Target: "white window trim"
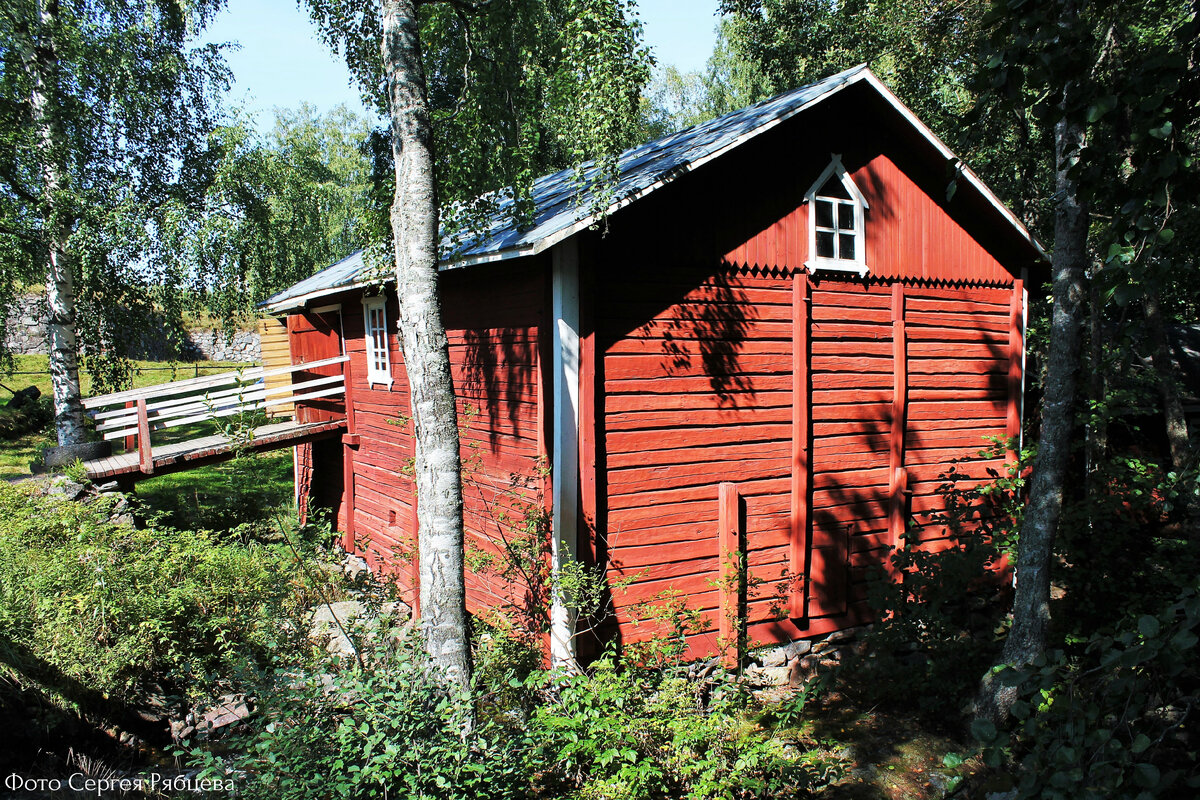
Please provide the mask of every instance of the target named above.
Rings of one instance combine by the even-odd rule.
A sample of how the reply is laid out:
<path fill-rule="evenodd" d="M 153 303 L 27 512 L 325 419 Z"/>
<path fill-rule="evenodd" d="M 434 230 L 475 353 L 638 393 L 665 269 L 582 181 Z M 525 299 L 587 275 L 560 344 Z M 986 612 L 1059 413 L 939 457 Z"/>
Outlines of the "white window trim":
<path fill-rule="evenodd" d="M 810 273 L 822 270 L 845 272 L 854 272 L 864 278 L 869 271 L 865 257 L 865 211 L 869 208 L 869 204 L 846 171 L 842 163 L 840 154 L 831 154 L 831 161 L 805 194 L 805 202 L 808 206 L 809 258 L 804 264 Z M 853 200 L 855 209 L 855 259 L 822 258 L 816 255 L 816 225 L 815 200 L 818 193 L 830 178 L 836 176 Z"/>
<path fill-rule="evenodd" d="M 385 296 L 369 298 L 364 297 L 362 302 L 364 315 L 365 347 L 367 366 L 367 377 L 368 385 L 382 384 L 390 389 L 393 383 L 393 379 L 391 374 L 390 355 L 387 345 L 388 329 Z M 375 368 L 376 356 L 375 338 L 372 334 L 371 313 L 375 310 L 382 310 L 385 347 L 382 353 L 384 368 L 380 369 Z"/>

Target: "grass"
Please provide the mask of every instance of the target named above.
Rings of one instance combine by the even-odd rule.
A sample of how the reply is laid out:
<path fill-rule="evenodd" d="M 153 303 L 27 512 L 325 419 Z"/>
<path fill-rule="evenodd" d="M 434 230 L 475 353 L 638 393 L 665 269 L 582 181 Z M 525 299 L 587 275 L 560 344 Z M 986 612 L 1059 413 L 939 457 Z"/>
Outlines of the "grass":
<path fill-rule="evenodd" d="M 138 483 L 137 494 L 146 511 L 161 513 L 163 524 L 182 529 L 200 528 L 223 530 L 238 522 L 267 522 L 274 510 L 290 506 L 293 498 L 292 462 L 290 448 L 255 454 L 247 459 L 231 461 L 151 478 Z"/>
<path fill-rule="evenodd" d="M 175 362 L 133 361 L 132 388 L 139 388 L 167 382 L 234 370 L 248 365 L 235 363 L 201 362 L 187 363 Z M 37 458 L 41 450 L 56 444 L 51 430 L 26 434 L 14 440 L 0 441 L 0 480 L 10 480 L 30 475 L 29 464 Z M 14 362 L 12 371 L 0 373 L 0 381 L 6 388 L 0 388 L 0 414 L 6 413 L 2 407 L 12 396 L 11 390 L 20 390 L 32 385 L 37 387 L 43 396 L 48 397 L 52 392 L 48 369 L 48 357 L 44 355 L 18 355 L 13 357 Z M 154 442 L 161 443 L 184 440 L 214 433 L 216 428 L 210 421 L 169 430 L 155 435 Z M 85 398 L 93 393 L 91 375 L 85 370 L 81 370 L 81 390 Z"/>

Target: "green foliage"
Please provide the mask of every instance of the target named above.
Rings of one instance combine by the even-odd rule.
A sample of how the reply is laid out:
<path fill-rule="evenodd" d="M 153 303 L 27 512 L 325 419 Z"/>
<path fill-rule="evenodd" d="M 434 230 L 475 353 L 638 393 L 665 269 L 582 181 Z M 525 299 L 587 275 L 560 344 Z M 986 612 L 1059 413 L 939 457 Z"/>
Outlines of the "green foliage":
<path fill-rule="evenodd" d="M 1006 579 L 996 572 L 1004 555 L 1012 556 L 1023 508 L 1024 466 L 1033 454 L 1024 452 L 1021 459 L 1007 462 L 1003 474 L 995 470 L 990 482 L 958 481 L 956 465 L 943 474 L 939 492 L 943 508 L 931 514 L 930 526 L 908 530 L 903 547 L 891 554 L 891 567 L 898 580 L 881 572 L 868 584 L 868 599 L 878 621 L 862 655 L 848 662 L 849 691 L 874 701 L 883 700 L 904 704 L 940 724 L 955 719 L 999 648 L 999 635 L 1005 631 L 995 603 Z M 978 454 L 985 459 L 1004 458 L 1009 451 L 1005 443 L 998 443 Z M 929 540 L 945 536 L 931 546 Z"/>
<path fill-rule="evenodd" d="M 51 399 L 46 397 L 40 397 L 18 409 L 13 410 L 5 408 L 0 409 L 0 439 L 9 440 L 14 440 L 32 433 L 36 433 L 46 430 L 53 418 L 53 407 Z"/>
<path fill-rule="evenodd" d="M 485 3 L 420 3 L 422 54 L 433 120 L 434 150 L 439 155 L 436 173 L 443 231 L 469 239 L 496 210 L 502 192 L 514 197 L 514 217 L 524 222 L 531 211 L 530 192 L 534 178 L 594 160 L 584 184 L 594 192 L 582 205 L 606 204 L 617 153 L 637 143 L 641 134 L 639 107 L 641 90 L 649 78 L 649 54 L 641 44 L 641 28 L 630 0 L 491 0 Z M 387 109 L 380 64 L 380 10 L 377 2 L 361 3 L 344 0 L 306 0 L 306 4 L 326 43 L 343 54 L 366 99 L 383 114 Z"/>
<path fill-rule="evenodd" d="M 593 664 L 587 673 L 574 675 L 548 674 L 541 677 L 549 696 L 529 721 L 532 766 L 540 781 L 539 793 L 599 800 L 634 800 L 640 798 L 719 798 L 788 797 L 823 786 L 840 775 L 840 761 L 804 747 L 790 737 L 759 726 L 743 714 L 747 699 L 734 683 L 720 683 L 714 688 L 676 673 L 644 668 L 606 657 Z"/>
<path fill-rule="evenodd" d="M 1061 604 L 1061 629 L 1067 636 L 1084 637 L 1111 624 L 1114 609 L 1136 614 L 1153 613 L 1164 606 L 1200 569 L 1200 543 L 1190 538 L 1177 521 L 1186 495 L 1197 491 L 1197 472 L 1168 473 L 1155 464 L 1138 458 L 1113 456 L 1098 466 L 1097 490 L 1065 506 L 1056 549 L 1061 558 L 1055 566 L 1054 579 L 1066 590 Z"/>
<path fill-rule="evenodd" d="M 79 685 L 114 699 L 132 699 L 151 682 L 176 687 L 180 692 L 198 691 L 212 671 L 228 674 L 232 665 L 245 658 L 263 659 L 289 635 L 278 621 L 315 601 L 316 589 L 298 569 L 290 553 L 254 544 L 247 546 L 219 542 L 211 533 L 154 527 L 140 529 L 109 521 L 110 501 L 102 498 L 86 504 L 35 497 L 29 486 L 0 485 L 0 623 L 9 666 L 74 700 L 78 696 L 70 686 Z"/>
<path fill-rule="evenodd" d="M 92 371 L 103 378 L 107 359 L 122 356 L 154 314 L 156 282 L 152 267 L 157 255 L 152 223 L 154 210 L 187 188 L 188 167 L 213 122 L 214 93 L 226 85 L 228 76 L 216 45 L 194 47 L 196 36 L 223 4 L 218 0 L 168 4 L 144 0 L 65 0 L 52 4 L 18 0 L 0 9 L 0 199 L 0 299 L 10 301 L 17 285 L 38 285 L 46 273 L 51 246 L 60 248 L 74 274 L 77 302 L 73 310 Z"/>
<path fill-rule="evenodd" d="M 1149 798 L 1194 796 L 1200 788 L 1200 774 L 1194 744 L 1200 729 L 1196 716 L 1196 689 L 1200 682 L 1196 647 L 1200 625 L 1200 597 L 1194 584 L 1156 613 L 1127 616 L 1120 625 L 1092 634 L 1082 646 L 1068 650 L 1052 650 L 1024 670 L 1006 669 L 998 678 L 1019 691 L 1012 711 L 1019 724 L 1010 743 L 990 725 L 978 725 L 974 732 L 987 747 L 985 755 L 990 765 L 1000 766 L 1007 756 L 1015 760 L 1013 779 L 1017 797 L 1074 800 L 1082 798 Z"/>
<path fill-rule="evenodd" d="M 205 150 L 189 165 L 201 190 L 177 197 L 156 211 L 156 236 L 164 243 L 164 258 L 158 265 L 165 282 L 188 288 L 187 294 L 169 299 L 180 304 L 202 307 L 228 325 L 252 315 L 257 302 L 352 253 L 383 234 L 387 217 L 374 202 L 369 123 L 342 106 L 322 114 L 305 104 L 295 111 L 277 110 L 274 129 L 264 140 L 245 119 L 236 118 L 211 133 Z"/>
<path fill-rule="evenodd" d="M 364 653 L 368 669 L 325 661 L 301 670 L 292 665 L 278 671 L 257 693 L 259 713 L 224 756 L 196 747 L 189 753 L 204 775 L 223 778 L 237 773 L 239 795 L 248 798 L 419 798 L 452 800 L 485 797 L 500 800 L 525 796 L 522 757 L 525 746 L 519 734 L 501 730 L 496 723 L 484 721 L 471 726 L 472 695 L 447 692 L 415 643 L 402 633 L 390 631 Z"/>

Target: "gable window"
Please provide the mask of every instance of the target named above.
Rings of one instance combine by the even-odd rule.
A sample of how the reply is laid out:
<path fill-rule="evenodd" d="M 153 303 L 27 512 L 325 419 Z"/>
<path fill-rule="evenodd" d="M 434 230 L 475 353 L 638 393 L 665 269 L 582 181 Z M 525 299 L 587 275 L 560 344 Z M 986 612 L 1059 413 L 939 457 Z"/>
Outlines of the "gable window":
<path fill-rule="evenodd" d="M 384 297 L 363 299 L 365 320 L 367 369 L 368 384 L 384 384 L 390 388 L 392 381 L 389 361 L 386 301 Z"/>
<path fill-rule="evenodd" d="M 811 273 L 820 270 L 851 271 L 865 277 L 868 270 L 865 260 L 865 212 L 869 205 L 844 168 L 839 155 L 834 155 L 830 163 L 806 194 L 805 199 L 809 206 L 809 258 L 805 265 Z"/>

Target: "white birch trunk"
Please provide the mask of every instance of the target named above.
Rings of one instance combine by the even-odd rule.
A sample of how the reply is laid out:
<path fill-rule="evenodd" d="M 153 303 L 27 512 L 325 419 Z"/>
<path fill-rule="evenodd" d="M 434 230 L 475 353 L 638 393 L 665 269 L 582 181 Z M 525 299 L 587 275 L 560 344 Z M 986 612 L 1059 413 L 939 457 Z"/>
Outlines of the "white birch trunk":
<path fill-rule="evenodd" d="M 382 0 L 382 56 L 388 94 L 396 178 L 391 218 L 395 247 L 400 339 L 410 388 L 416 452 L 415 475 L 418 508 L 421 627 L 430 658 L 447 683 L 466 686 L 470 679 L 471 662 L 465 603 L 462 500 L 459 438 L 446 335 L 441 317 L 437 283 L 438 247 L 438 216 L 430 115 L 420 52 L 417 0 Z"/>
<path fill-rule="evenodd" d="M 48 311 L 49 367 L 53 391 L 55 428 L 59 446 L 79 444 L 85 440 L 78 364 L 73 271 L 66 245 L 71 227 L 69 211 L 63 207 L 61 195 L 65 188 L 63 183 L 61 130 L 54 98 L 57 86 L 57 58 L 53 36 L 58 10 L 55 0 L 39 3 L 34 40 L 24 59 L 32 80 L 31 109 L 42 168 L 42 209 L 43 233 L 47 250 L 46 286 Z"/>

